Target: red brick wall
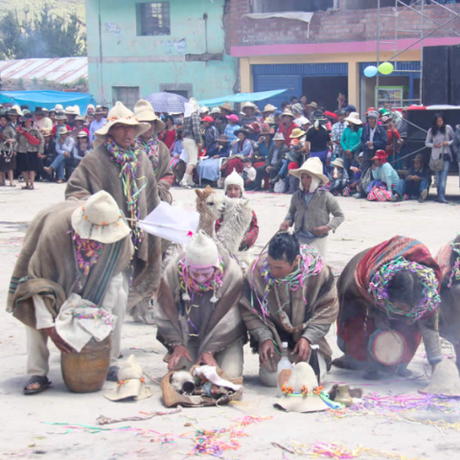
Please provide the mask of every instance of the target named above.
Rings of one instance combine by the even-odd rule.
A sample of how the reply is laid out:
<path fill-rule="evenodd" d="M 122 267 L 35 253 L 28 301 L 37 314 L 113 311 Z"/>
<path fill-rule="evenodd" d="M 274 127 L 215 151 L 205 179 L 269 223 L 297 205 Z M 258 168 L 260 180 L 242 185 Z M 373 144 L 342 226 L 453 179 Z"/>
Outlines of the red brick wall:
<path fill-rule="evenodd" d="M 281 19 L 254 20 L 241 17 L 249 12 L 248 0 L 231 0 L 230 15 L 230 40 L 231 46 L 265 45 L 272 44 L 294 44 L 375 40 L 377 36 L 377 9 L 357 10 L 341 10 L 328 13 L 322 11 L 314 14 L 310 28 L 310 35 L 308 39 L 308 25 L 300 21 Z M 405 10 L 400 13 L 398 21 L 398 29 L 421 29 L 421 16 L 414 11 Z M 382 16 L 381 21 L 381 39 L 394 40 L 395 32 L 395 18 Z M 435 5 L 425 6 L 425 14 L 441 23 L 453 18 L 452 14 Z M 436 37 L 456 36 L 443 28 L 429 36 Z M 420 33 L 406 33 L 398 32 L 398 39 L 420 37 Z M 446 26 L 460 32 L 460 19 L 456 18 Z M 439 26 L 425 18 L 425 30 L 428 32 Z M 460 4 L 447 5 L 453 10 L 460 14 Z M 387 15 L 392 13 L 392 8 L 382 8 L 381 13 Z"/>

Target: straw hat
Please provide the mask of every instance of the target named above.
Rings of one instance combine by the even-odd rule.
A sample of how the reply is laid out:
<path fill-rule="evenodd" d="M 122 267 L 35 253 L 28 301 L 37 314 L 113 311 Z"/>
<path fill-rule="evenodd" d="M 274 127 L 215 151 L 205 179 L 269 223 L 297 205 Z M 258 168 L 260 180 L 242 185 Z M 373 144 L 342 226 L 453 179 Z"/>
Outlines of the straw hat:
<path fill-rule="evenodd" d="M 412 159 L 413 162 L 418 161 L 422 163 L 425 163 L 425 159 L 423 154 L 417 154 L 414 159 Z"/>
<path fill-rule="evenodd" d="M 279 132 L 277 132 L 274 137 L 273 140 L 276 141 L 285 141 L 285 138 L 283 134 Z"/>
<path fill-rule="evenodd" d="M 243 194 L 245 192 L 244 185 L 244 181 L 241 175 L 239 174 L 234 170 L 233 170 L 231 174 L 227 176 L 224 182 L 224 193 L 228 192 L 227 191 L 228 186 L 233 185 L 239 186 Z"/>
<path fill-rule="evenodd" d="M 292 117 L 294 119 L 296 118 L 292 113 L 290 110 L 286 109 L 283 113 L 282 111 L 281 117 L 286 116 Z"/>
<path fill-rule="evenodd" d="M 75 105 L 76 106 L 70 106 L 66 107 L 65 112 L 66 115 L 73 115 L 78 116 L 80 115 L 80 111 L 79 106 Z"/>
<path fill-rule="evenodd" d="M 249 130 L 242 128 L 240 129 L 239 129 L 235 131 L 234 130 L 234 135 L 237 136 L 239 135 L 237 134 L 243 133 L 246 137 L 247 138 L 250 134 Z"/>
<path fill-rule="evenodd" d="M 134 117 L 140 122 L 155 122 L 155 132 L 158 133 L 164 130 L 166 125 L 155 113 L 153 108 L 151 104 L 146 100 L 140 99 L 136 104 L 134 108 Z"/>
<path fill-rule="evenodd" d="M 105 393 L 103 396 L 112 401 L 118 401 L 132 398 L 137 401 L 151 397 L 153 393 L 151 389 L 145 385 L 143 375 L 143 370 L 140 365 L 136 362 L 135 356 L 131 354 L 126 363 L 122 366 L 118 372 L 118 384 L 116 390 L 111 390 Z"/>
<path fill-rule="evenodd" d="M 267 104 L 264 108 L 263 112 L 261 113 L 272 112 L 273 112 L 277 110 L 277 107 L 276 107 L 271 104 Z"/>
<path fill-rule="evenodd" d="M 191 240 L 186 249 L 185 254 L 185 262 L 186 266 L 202 267 L 203 268 L 212 266 L 218 268 L 220 267 L 219 255 L 217 246 L 213 240 L 201 229 Z"/>
<path fill-rule="evenodd" d="M 95 115 L 105 115 L 105 111 L 101 105 L 97 105 L 95 111 Z"/>
<path fill-rule="evenodd" d="M 200 114 L 202 114 L 210 112 L 210 109 L 207 107 L 203 105 L 200 109 Z"/>
<path fill-rule="evenodd" d="M 295 123 L 301 126 L 303 126 L 307 124 L 311 124 L 309 119 L 303 116 L 301 116 L 295 120 Z"/>
<path fill-rule="evenodd" d="M 23 116 L 23 112 L 21 110 L 19 105 L 14 105 L 5 113 L 9 116 Z"/>
<path fill-rule="evenodd" d="M 51 130 L 46 128 L 43 128 L 41 131 L 41 132 L 43 136 L 43 137 L 47 137 L 51 136 Z"/>
<path fill-rule="evenodd" d="M 276 408 L 290 412 L 306 413 L 323 411 L 329 408 L 327 405 L 316 392 L 320 392 L 318 381 L 312 368 L 307 362 L 299 362 L 293 369 L 287 385 L 286 390 L 292 391 L 292 393 L 286 394 L 282 398 L 279 403 L 273 404 Z"/>
<path fill-rule="evenodd" d="M 57 111 L 60 110 L 64 110 L 64 109 L 63 105 L 59 104 L 56 104 L 54 109 Z"/>
<path fill-rule="evenodd" d="M 306 133 L 306 132 L 299 128 L 295 128 L 292 132 L 289 138 L 296 139 L 303 137 Z"/>
<path fill-rule="evenodd" d="M 104 244 L 111 244 L 123 239 L 130 234 L 130 228 L 124 220 L 122 213 L 113 197 L 105 191 L 99 191 L 88 199 L 85 204 L 77 208 L 73 213 L 71 219 L 72 227 L 79 236 L 84 239 L 91 239 Z"/>
<path fill-rule="evenodd" d="M 310 157 L 299 169 L 291 170 L 290 174 L 300 179 L 302 174 L 303 173 L 307 173 L 316 177 L 321 180 L 324 185 L 328 183 L 329 179 L 323 173 L 323 165 L 321 161 L 318 157 Z"/>
<path fill-rule="evenodd" d="M 359 113 L 355 112 L 351 112 L 347 118 L 345 118 L 345 121 L 347 121 L 350 123 L 357 125 L 362 125 L 363 122 L 362 121 L 360 118 Z"/>
<path fill-rule="evenodd" d="M 67 117 L 64 111 L 65 110 L 57 110 L 56 113 L 56 120 L 67 120 Z"/>
<path fill-rule="evenodd" d="M 219 108 L 227 110 L 231 112 L 233 112 L 233 109 L 229 103 L 226 102 L 220 106 L 219 107 Z"/>
<path fill-rule="evenodd" d="M 75 117 L 74 122 L 80 121 L 84 123 L 85 121 L 86 123 L 86 119 L 83 117 L 79 115 Z"/>
<path fill-rule="evenodd" d="M 247 102 L 242 105 L 241 109 L 244 113 L 244 109 L 249 108 L 253 108 L 251 109 L 257 110 L 258 108 L 254 103 L 250 102 Z"/>
<path fill-rule="evenodd" d="M 82 130 L 77 134 L 77 138 L 88 138 L 88 135 L 86 131 Z"/>
<path fill-rule="evenodd" d="M 220 109 L 219 107 L 215 107 L 211 110 L 210 114 L 220 114 Z"/>
<path fill-rule="evenodd" d="M 107 123 L 101 128 L 94 133 L 96 137 L 101 140 L 105 140 L 112 126 L 119 124 L 127 125 L 136 127 L 136 138 L 142 134 L 146 131 L 150 129 L 150 125 L 146 123 L 140 123 L 135 117 L 132 111 L 125 107 L 122 103 L 118 101 L 108 114 Z"/>
<path fill-rule="evenodd" d="M 344 160 L 340 158 L 336 158 L 332 163 L 331 161 L 331 165 L 336 166 L 342 168 L 344 168 Z"/>
<path fill-rule="evenodd" d="M 312 103 L 308 104 L 308 106 L 314 109 L 318 109 L 319 108 L 317 103 L 315 102 L 310 102 Z"/>
<path fill-rule="evenodd" d="M 460 381 L 459 372 L 455 363 L 452 360 L 446 359 L 436 365 L 432 375 L 431 383 L 426 387 L 419 390 L 419 393 L 426 394 L 430 394 L 446 396 L 460 397 Z"/>
<path fill-rule="evenodd" d="M 73 132 L 72 130 L 68 129 L 66 125 L 64 125 L 58 129 L 58 130 L 57 134 L 59 135 L 68 134 L 72 134 Z"/>

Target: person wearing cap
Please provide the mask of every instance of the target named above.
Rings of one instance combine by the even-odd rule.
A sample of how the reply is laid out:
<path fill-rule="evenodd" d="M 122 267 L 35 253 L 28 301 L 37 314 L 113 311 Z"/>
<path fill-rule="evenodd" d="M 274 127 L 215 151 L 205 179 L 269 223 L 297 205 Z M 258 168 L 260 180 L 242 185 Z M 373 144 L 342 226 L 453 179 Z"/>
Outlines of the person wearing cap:
<path fill-rule="evenodd" d="M 231 145 L 226 136 L 223 134 L 216 139 L 216 141 L 207 152 L 208 159 L 200 161 L 197 166 L 197 172 L 200 180 L 206 180 L 212 182 L 218 182 L 220 175 L 220 171 L 222 159 L 227 158 L 231 155 Z"/>
<path fill-rule="evenodd" d="M 24 178 L 25 184 L 22 188 L 24 190 L 33 190 L 34 188 L 35 175 L 38 168 L 38 155 L 43 153 L 44 145 L 44 139 L 39 129 L 34 126 L 33 115 L 29 113 L 22 117 L 21 125 L 16 132 L 15 140 L 16 140 L 17 164 L 18 171 L 22 172 Z"/>
<path fill-rule="evenodd" d="M 254 103 L 250 102 L 245 102 L 242 106 L 241 108 L 242 114 L 240 121 L 241 122 L 241 126 L 246 127 L 257 121 L 258 121 L 258 117 L 256 116 L 256 112 L 258 108 Z"/>
<path fill-rule="evenodd" d="M 201 119 L 201 123 L 205 130 L 204 135 L 204 146 L 207 152 L 213 147 L 216 141 L 219 136 L 219 132 L 215 126 L 214 120 L 211 116 L 207 116 Z"/>
<path fill-rule="evenodd" d="M 420 202 L 422 202 L 427 199 L 430 184 L 431 182 L 431 171 L 425 163 L 423 154 L 417 154 L 413 160 L 413 165 L 409 170 L 405 179 L 401 179 L 396 185 L 394 196 L 396 201 L 404 199 L 405 195 L 409 195 L 409 198 L 414 197 Z"/>
<path fill-rule="evenodd" d="M 385 150 L 387 145 L 387 134 L 383 126 L 378 124 L 379 118 L 379 114 L 376 110 L 372 110 L 367 113 L 367 124 L 365 124 L 362 130 L 361 141 L 363 152 L 363 176 L 372 165 L 372 159 L 378 150 Z"/>
<path fill-rule="evenodd" d="M 340 141 L 342 154 L 342 158 L 344 161 L 344 166 L 351 178 L 351 167 L 354 163 L 358 154 L 361 152 L 362 148 L 361 142 L 362 132 L 362 122 L 358 112 L 352 112 L 345 118 L 346 126 L 342 134 Z"/>
<path fill-rule="evenodd" d="M 251 344 L 255 352 L 259 354 L 259 377 L 263 384 L 270 387 L 276 387 L 278 382 L 277 365 L 280 359 L 279 352 L 282 348 L 282 342 L 287 342 L 290 361 L 294 363 L 308 362 L 321 383 L 331 366 L 332 351 L 326 339 L 327 333 L 336 320 L 338 309 L 337 293 L 333 274 L 320 255 L 309 246 L 301 245 L 295 235 L 284 232 L 275 234 L 269 244 L 267 252 L 262 252 L 247 271 L 239 304 L 244 322 L 251 336 Z"/>
<path fill-rule="evenodd" d="M 72 353 L 72 348 L 57 334 L 56 325 L 61 319 L 59 315 L 62 306 L 71 295 L 78 294 L 81 298 L 98 306 L 105 312 L 116 314 L 117 320 L 112 335 L 111 364 L 116 363 L 120 349 L 120 339 L 128 288 L 127 280 L 122 274 L 128 267 L 134 251 L 130 236 L 130 230 L 115 200 L 106 191 L 101 191 L 85 201 L 68 201 L 40 211 L 32 221 L 27 232 L 13 271 L 7 303 L 7 311 L 26 326 L 27 350 L 27 372 L 30 378 L 24 389 L 24 394 L 34 394 L 46 390 L 51 383 L 47 377 L 49 369 L 49 351 L 47 343 L 48 337 L 63 354 Z"/>
<path fill-rule="evenodd" d="M 374 163 L 372 167 L 372 174 L 373 180 L 365 191 L 368 193 L 368 199 L 375 196 L 375 188 L 379 189 L 383 187 L 389 192 L 389 197 L 394 202 L 397 198 L 393 195 L 397 186 L 400 181 L 399 175 L 389 162 L 387 162 L 387 153 L 383 150 L 378 150 L 372 160 Z M 377 201 L 384 201 L 382 198 Z"/>
<path fill-rule="evenodd" d="M 145 219 L 160 203 L 158 186 L 150 160 L 144 151 L 137 148 L 136 139 L 142 134 L 151 128 L 150 124 L 137 121 L 132 111 L 125 107 L 120 101 L 110 110 L 107 124 L 94 133 L 100 145 L 85 156 L 68 180 L 65 195 L 67 200 L 85 200 L 92 194 L 104 190 L 111 194 L 126 217 L 132 231 L 131 236 L 135 249 L 132 265 L 132 278 L 129 295 L 129 309 L 152 298 L 159 285 L 161 269 L 161 251 L 160 238 L 143 232 L 139 225 L 139 221 Z"/>
<path fill-rule="evenodd" d="M 51 132 L 54 139 L 58 138 L 58 131 L 60 131 L 64 126 L 68 131 L 72 131 L 72 127 L 67 124 L 66 125 L 67 117 L 63 110 L 58 110 L 56 113 L 56 125 L 54 125 Z"/>
<path fill-rule="evenodd" d="M 307 149 L 310 153 L 310 157 L 318 157 L 323 164 L 323 170 L 326 175 L 327 171 L 327 164 L 329 153 L 329 148 L 331 145 L 331 135 L 325 125 L 327 120 L 321 110 L 316 110 L 313 114 L 314 125 L 309 130 L 307 133 Z"/>
<path fill-rule="evenodd" d="M 336 158 L 344 158 L 344 152 L 342 151 L 341 142 L 342 136 L 344 131 L 347 126 L 347 122 L 345 120 L 345 110 L 341 109 L 337 111 L 337 122 L 333 124 L 331 134 L 331 139 L 333 143 L 334 148 L 333 153 Z"/>
<path fill-rule="evenodd" d="M 227 122 L 226 129 L 225 127 L 224 133 L 232 144 L 237 138 L 235 131 L 236 131 L 242 128 L 241 127 L 238 116 L 235 114 L 231 114 L 226 116 Z"/>
<path fill-rule="evenodd" d="M 427 247 L 417 240 L 402 236 L 396 236 L 359 253 L 347 264 L 338 281 L 339 313 L 337 323 L 337 344 L 344 355 L 332 361 L 334 366 L 344 369 L 365 371 L 364 378 L 374 380 L 379 378 L 379 372 L 392 373 L 407 377 L 411 374 L 406 368 L 415 355 L 423 338 L 427 358 L 433 369 L 443 358 L 438 329 L 440 299 L 438 294 L 441 283 L 441 270 Z M 375 338 L 384 331 L 392 331 L 390 337 L 399 337 L 400 358 L 396 364 L 390 365 L 376 355 Z M 384 341 L 379 348 L 387 355 L 396 349 L 394 342 L 389 344 L 387 350 Z"/>
<path fill-rule="evenodd" d="M 199 114 L 199 106 L 194 98 L 190 98 L 190 99 L 186 106 L 186 111 L 184 115 L 183 144 L 187 157 L 187 164 L 186 171 L 180 185 L 185 188 L 190 188 L 195 186 L 193 179 L 193 174 L 198 161 L 198 154 L 202 147 L 203 143 L 201 132 L 201 122 Z"/>
<path fill-rule="evenodd" d="M 355 106 L 350 104 L 344 108 L 345 112 L 346 117 L 347 117 L 353 112 L 357 112 L 357 110 Z"/>
<path fill-rule="evenodd" d="M 267 184 L 270 179 L 274 179 L 279 173 L 289 149 L 285 143 L 284 134 L 277 132 L 273 138 L 273 143 L 265 160 L 264 165 L 256 168 L 257 174 L 255 189 L 256 191 L 261 190 L 262 179 L 265 181 L 267 189 Z M 274 192 L 274 185 L 273 181 L 270 181 L 269 191 Z"/>
<path fill-rule="evenodd" d="M 166 145 L 158 138 L 158 134 L 165 130 L 165 123 L 158 118 L 150 102 L 141 99 L 136 104 L 134 108 L 134 118 L 140 122 L 149 124 L 149 129 L 141 134 L 135 141 L 137 148 L 144 151 L 150 160 L 156 179 L 160 199 L 172 204 L 172 197 L 169 191 L 174 179 L 174 174 L 171 168 L 171 158 L 170 151 Z"/>
<path fill-rule="evenodd" d="M 285 110 L 281 115 L 281 123 L 278 130 L 279 133 L 283 134 L 285 139 L 285 143 L 289 148 L 290 141 L 290 137 L 293 130 L 299 127 L 294 121 L 295 117 L 293 113 L 289 110 Z"/>
<path fill-rule="evenodd" d="M 234 259 L 226 255 L 221 256 L 215 242 L 201 230 L 191 240 L 184 253 L 168 265 L 162 281 L 157 301 L 154 306 L 154 319 L 158 329 L 157 338 L 168 351 L 165 360 L 168 364 L 168 371 L 188 369 L 195 365 L 207 365 L 219 368 L 230 378 L 241 377 L 243 372 L 243 346 L 247 340 L 245 328 L 237 305 L 241 294 L 243 276 L 240 268 Z"/>
<path fill-rule="evenodd" d="M 57 134 L 58 138 L 55 145 L 57 155 L 52 164 L 48 167 L 44 167 L 44 169 L 52 178 L 54 173 L 56 173 L 57 179 L 57 183 L 60 184 L 64 183 L 65 179 L 65 169 L 73 167 L 73 152 L 75 144 L 75 140 L 72 135 L 72 131 L 64 126 L 58 128 Z"/>
<path fill-rule="evenodd" d="M 104 115 L 105 115 L 105 110 L 99 105 L 97 105 L 94 114 L 96 119 L 92 121 L 90 125 L 89 132 L 89 138 L 91 145 L 92 145 L 95 139 L 95 133 L 105 125 L 106 125 L 107 121 L 107 120 Z"/>
<path fill-rule="evenodd" d="M 21 110 L 19 106 L 17 105 L 13 105 L 8 111 L 7 109 L 6 115 L 8 116 L 11 127 L 16 131 L 20 126 L 19 118 L 23 115 Z"/>
<path fill-rule="evenodd" d="M 51 182 L 54 178 L 46 172 L 44 168 L 50 166 L 53 162 L 57 155 L 55 147 L 55 141 L 51 135 L 51 130 L 44 129 L 42 131 L 42 135 L 44 139 L 44 148 L 43 153 L 38 155 L 38 173 L 42 182 Z"/>
<path fill-rule="evenodd" d="M 330 175 L 330 192 L 335 196 L 340 196 L 347 185 L 349 180 L 348 174 L 344 166 L 344 160 L 341 158 L 337 158 L 330 163 L 333 169 Z"/>
<path fill-rule="evenodd" d="M 245 187 L 243 176 L 234 171 L 228 176 L 227 176 L 224 182 L 224 192 L 226 196 L 232 199 L 244 199 Z M 252 213 L 253 216 L 250 225 L 243 238 L 239 250 L 243 251 L 247 250 L 253 246 L 257 240 L 259 233 L 259 229 L 257 217 L 254 210 Z M 218 232 L 223 221 L 223 217 L 221 217 L 216 221 L 215 228 L 216 233 Z"/>
<path fill-rule="evenodd" d="M 16 142 L 16 133 L 9 123 L 9 119 L 5 114 L 1 114 L 0 117 L 0 186 L 6 186 L 6 176 L 8 176 L 10 187 L 15 187 L 14 180 L 14 172 L 16 169 L 16 153 L 17 149 Z"/>
<path fill-rule="evenodd" d="M 217 108 L 221 109 L 220 110 L 222 116 L 225 117 L 226 117 L 232 114 L 233 113 L 233 109 L 229 103 L 226 102 Z"/>
<path fill-rule="evenodd" d="M 287 231 L 293 224 L 296 236 L 301 244 L 306 244 L 312 247 L 325 259 L 327 252 L 327 240 L 330 232 L 335 232 L 344 220 L 344 215 L 336 199 L 327 189 L 328 177 L 324 175 L 321 160 L 317 157 L 310 157 L 298 170 L 290 170 L 290 174 L 300 179 L 299 190 L 292 197 L 288 212 L 280 227 L 280 231 Z"/>
<path fill-rule="evenodd" d="M 35 126 L 41 130 L 46 129 L 52 130 L 53 125 L 52 121 L 49 118 L 45 116 L 45 114 L 44 110 L 40 107 L 36 107 L 35 112 Z"/>

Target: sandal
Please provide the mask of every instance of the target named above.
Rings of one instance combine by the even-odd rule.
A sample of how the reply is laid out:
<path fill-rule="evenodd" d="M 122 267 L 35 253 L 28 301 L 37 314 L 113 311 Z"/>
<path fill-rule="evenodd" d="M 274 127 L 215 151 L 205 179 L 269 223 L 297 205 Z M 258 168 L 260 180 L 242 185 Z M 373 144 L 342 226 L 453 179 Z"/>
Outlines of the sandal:
<path fill-rule="evenodd" d="M 28 185 L 21 187 L 21 190 L 30 190 L 30 186 Z"/>
<path fill-rule="evenodd" d="M 33 184 L 29 186 L 29 190 L 34 190 L 35 189 Z"/>
<path fill-rule="evenodd" d="M 24 395 L 28 395 L 35 394 L 45 391 L 51 384 L 52 382 L 45 376 L 32 376 L 26 384 L 23 390 L 24 394 Z M 28 385 L 29 386 L 35 384 L 39 384 L 39 387 L 34 389 L 27 389 Z"/>
<path fill-rule="evenodd" d="M 116 382 L 118 381 L 118 373 L 120 369 L 120 367 L 116 366 L 110 366 L 109 369 L 106 379 L 106 380 Z"/>
<path fill-rule="evenodd" d="M 60 184 L 64 183 L 64 180 L 58 179 L 60 180 L 56 180 L 58 181 L 55 183 Z"/>
<path fill-rule="evenodd" d="M 16 184 L 11 184 L 8 186 L 12 187 L 16 187 Z"/>

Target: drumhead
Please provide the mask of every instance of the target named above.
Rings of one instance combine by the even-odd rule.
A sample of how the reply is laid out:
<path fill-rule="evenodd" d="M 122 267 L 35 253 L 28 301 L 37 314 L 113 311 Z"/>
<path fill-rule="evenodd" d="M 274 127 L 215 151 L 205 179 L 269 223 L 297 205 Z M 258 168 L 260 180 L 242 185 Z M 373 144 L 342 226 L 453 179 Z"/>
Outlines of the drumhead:
<path fill-rule="evenodd" d="M 385 330 L 381 331 L 377 331 L 373 334 L 369 343 L 369 350 L 372 357 L 378 362 L 384 365 L 390 366 L 399 364 L 404 356 L 406 347 L 406 342 L 403 335 L 396 331 L 392 330 Z"/>

